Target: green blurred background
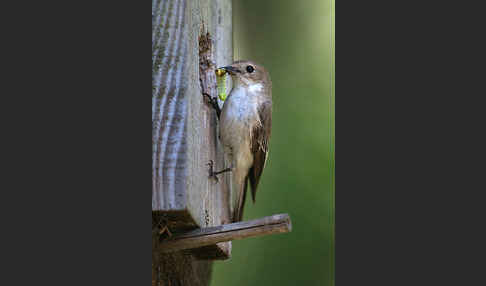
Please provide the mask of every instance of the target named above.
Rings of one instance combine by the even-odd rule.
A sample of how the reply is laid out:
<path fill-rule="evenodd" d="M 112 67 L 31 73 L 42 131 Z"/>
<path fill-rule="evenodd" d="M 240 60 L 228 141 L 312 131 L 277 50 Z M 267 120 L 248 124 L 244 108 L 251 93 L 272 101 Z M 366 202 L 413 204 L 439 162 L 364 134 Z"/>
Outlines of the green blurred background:
<path fill-rule="evenodd" d="M 273 124 L 269 158 L 260 183 L 256 205 L 247 200 L 244 215 L 245 220 L 281 213 L 290 213 L 293 228 L 291 233 L 233 241 L 232 259 L 214 263 L 211 286 L 240 285 L 334 285 L 334 47 L 334 0 L 285 1 L 281 0 L 234 0 L 233 7 L 234 59 L 250 59 L 265 66 L 270 73 L 273 83 Z"/>

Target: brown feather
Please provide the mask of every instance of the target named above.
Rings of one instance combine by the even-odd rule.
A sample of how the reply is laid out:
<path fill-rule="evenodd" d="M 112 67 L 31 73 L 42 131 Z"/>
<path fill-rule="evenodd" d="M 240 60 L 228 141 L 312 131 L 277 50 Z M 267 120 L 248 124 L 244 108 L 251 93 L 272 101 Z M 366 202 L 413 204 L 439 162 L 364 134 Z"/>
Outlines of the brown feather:
<path fill-rule="evenodd" d="M 260 119 L 261 124 L 255 126 L 252 130 L 251 138 L 252 138 L 251 144 L 251 148 L 254 158 L 253 165 L 250 170 L 248 175 L 250 182 L 253 203 L 255 203 L 257 187 L 263 171 L 266 161 L 268 154 L 268 145 L 271 133 L 272 108 L 272 104 L 271 100 L 269 100 L 263 103 L 262 103 L 258 111 Z"/>
<path fill-rule="evenodd" d="M 239 190 L 238 195 L 239 196 L 236 204 L 235 207 L 233 215 L 233 222 L 237 222 L 241 221 L 243 217 L 243 213 L 244 205 L 246 199 L 246 195 L 248 183 L 248 179 L 249 178 L 245 177 L 244 182 L 244 184 L 242 184 L 242 190 Z"/>

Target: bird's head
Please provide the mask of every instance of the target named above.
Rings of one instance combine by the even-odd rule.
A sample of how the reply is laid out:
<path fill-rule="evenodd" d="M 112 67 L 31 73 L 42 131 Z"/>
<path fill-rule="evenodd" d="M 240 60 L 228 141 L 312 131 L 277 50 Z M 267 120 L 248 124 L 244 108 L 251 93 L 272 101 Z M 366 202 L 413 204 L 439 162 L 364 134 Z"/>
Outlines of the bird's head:
<path fill-rule="evenodd" d="M 263 66 L 257 64 L 251 61 L 244 60 L 240 60 L 232 63 L 231 65 L 219 68 L 224 70 L 231 75 L 233 82 L 234 86 L 243 85 L 243 86 L 251 89 L 252 88 L 256 90 L 261 89 L 271 90 L 271 81 L 270 77 L 268 73 Z"/>

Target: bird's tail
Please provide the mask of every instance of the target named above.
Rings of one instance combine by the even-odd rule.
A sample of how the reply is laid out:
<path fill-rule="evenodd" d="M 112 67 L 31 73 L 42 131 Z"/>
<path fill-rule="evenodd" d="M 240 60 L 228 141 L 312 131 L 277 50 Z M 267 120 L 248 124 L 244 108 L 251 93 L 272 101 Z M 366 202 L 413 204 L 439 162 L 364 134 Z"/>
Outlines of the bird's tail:
<path fill-rule="evenodd" d="M 246 198 L 247 187 L 248 177 L 245 177 L 243 182 L 236 185 L 238 189 L 236 194 L 237 198 L 234 210 L 233 217 L 233 222 L 238 222 L 242 220 L 243 218 L 243 210 Z"/>

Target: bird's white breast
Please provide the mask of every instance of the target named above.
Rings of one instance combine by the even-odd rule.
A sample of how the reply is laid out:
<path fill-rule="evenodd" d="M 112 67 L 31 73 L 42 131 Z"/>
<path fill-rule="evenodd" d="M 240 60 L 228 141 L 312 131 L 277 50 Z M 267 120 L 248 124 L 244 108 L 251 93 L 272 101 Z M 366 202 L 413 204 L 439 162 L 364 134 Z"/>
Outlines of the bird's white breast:
<path fill-rule="evenodd" d="M 251 93 L 249 88 L 235 87 L 226 100 L 223 107 L 220 122 L 220 138 L 227 152 L 232 153 L 237 156 L 247 157 L 244 161 L 251 162 L 252 160 L 250 149 L 250 132 L 254 125 L 257 124 L 258 116 L 258 99 L 260 98 Z"/>
<path fill-rule="evenodd" d="M 260 83 L 256 83 L 254 84 L 253 84 L 248 87 L 248 91 L 251 92 L 261 92 L 263 89 L 263 85 Z"/>
<path fill-rule="evenodd" d="M 255 89 L 262 88 L 261 84 L 258 84 L 261 87 L 252 87 L 258 85 L 256 84 L 247 88 L 239 87 L 233 89 L 223 106 L 223 117 L 226 117 L 226 119 L 243 121 L 254 119 L 257 112 L 258 102 L 259 98 L 253 94 L 252 94 Z M 224 121 L 225 119 L 221 119 Z"/>

